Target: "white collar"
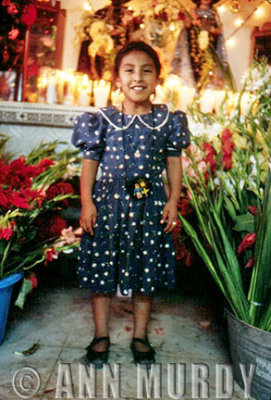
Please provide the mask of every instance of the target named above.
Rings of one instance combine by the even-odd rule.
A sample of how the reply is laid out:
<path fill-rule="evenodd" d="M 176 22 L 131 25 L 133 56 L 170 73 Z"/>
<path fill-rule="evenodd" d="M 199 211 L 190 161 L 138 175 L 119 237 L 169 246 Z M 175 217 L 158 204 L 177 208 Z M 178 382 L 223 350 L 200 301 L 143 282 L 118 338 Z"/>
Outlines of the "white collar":
<path fill-rule="evenodd" d="M 111 106 L 105 107 L 98 110 L 106 121 L 117 130 L 125 130 L 129 128 L 138 117 L 140 122 L 148 128 L 152 130 L 159 129 L 167 123 L 169 116 L 170 111 L 167 105 L 153 105 L 154 121 L 154 127 L 151 125 L 153 124 L 152 117 L 152 112 L 147 113 L 142 115 L 136 114 L 132 115 L 124 114 L 124 119 L 129 120 L 129 121 L 126 125 L 122 126 L 122 113 L 118 111 L 115 107 Z"/>

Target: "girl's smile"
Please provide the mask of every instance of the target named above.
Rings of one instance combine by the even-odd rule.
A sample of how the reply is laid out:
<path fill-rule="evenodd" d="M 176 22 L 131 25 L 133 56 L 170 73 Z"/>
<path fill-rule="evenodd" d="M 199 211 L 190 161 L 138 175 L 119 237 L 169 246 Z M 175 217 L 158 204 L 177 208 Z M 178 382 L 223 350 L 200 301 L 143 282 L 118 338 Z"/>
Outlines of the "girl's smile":
<path fill-rule="evenodd" d="M 117 82 L 124 94 L 124 102 L 125 110 L 131 112 L 131 113 L 139 111 L 143 113 L 149 110 L 151 104 L 149 99 L 151 94 L 154 93 L 157 82 L 157 74 L 153 60 L 148 54 L 142 51 L 134 50 L 122 58 L 120 66 Z"/>

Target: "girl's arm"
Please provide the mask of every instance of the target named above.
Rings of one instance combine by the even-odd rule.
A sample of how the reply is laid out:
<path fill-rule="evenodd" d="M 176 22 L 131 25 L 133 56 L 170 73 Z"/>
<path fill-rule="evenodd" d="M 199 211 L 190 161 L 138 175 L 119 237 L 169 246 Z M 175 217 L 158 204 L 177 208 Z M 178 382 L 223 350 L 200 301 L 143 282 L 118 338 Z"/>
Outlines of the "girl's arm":
<path fill-rule="evenodd" d="M 169 156 L 166 160 L 166 166 L 169 188 L 169 195 L 168 200 L 164 207 L 163 212 L 162 218 L 160 222 L 163 224 L 166 220 L 167 224 L 165 228 L 164 227 L 164 232 L 168 233 L 172 231 L 176 225 L 173 225 L 172 222 L 177 220 L 178 212 L 177 205 L 180 197 L 182 184 L 182 168 L 181 157 L 174 157 Z"/>
<path fill-rule="evenodd" d="M 90 159 L 83 159 L 83 163 L 82 168 L 80 180 L 81 206 L 80 225 L 84 231 L 88 232 L 92 235 L 94 234 L 93 227 L 96 223 L 97 217 L 97 210 L 92 198 L 94 182 L 95 182 L 99 163 L 98 161 Z"/>

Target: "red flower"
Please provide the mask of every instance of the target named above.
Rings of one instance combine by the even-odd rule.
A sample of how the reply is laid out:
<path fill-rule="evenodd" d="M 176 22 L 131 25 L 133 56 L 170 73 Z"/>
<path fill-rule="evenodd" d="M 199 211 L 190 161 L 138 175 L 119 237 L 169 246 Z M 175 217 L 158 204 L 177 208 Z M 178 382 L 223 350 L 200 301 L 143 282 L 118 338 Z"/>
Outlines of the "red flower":
<path fill-rule="evenodd" d="M 38 281 L 37 276 L 35 273 L 31 273 L 31 274 L 27 279 L 31 282 L 32 286 L 31 293 L 35 287 L 36 289 L 38 285 Z"/>
<path fill-rule="evenodd" d="M 35 199 L 37 202 L 38 206 L 40 206 L 42 202 L 43 199 L 39 191 L 30 190 L 29 188 L 25 188 L 27 189 L 22 189 L 19 191 L 6 191 L 8 194 L 8 198 L 9 202 L 17 208 L 27 209 L 31 209 L 32 208 L 32 204 L 31 204 Z"/>
<path fill-rule="evenodd" d="M 1 186 L 0 187 L 0 207 L 6 208 L 8 205 L 8 199 L 6 195 L 6 194 L 5 190 L 4 192 Z"/>
<path fill-rule="evenodd" d="M 35 21 L 37 16 L 37 12 L 35 6 L 32 4 L 27 4 L 29 5 L 25 5 L 23 9 L 23 13 L 21 18 L 21 22 L 26 25 L 29 26 L 31 26 Z"/>
<path fill-rule="evenodd" d="M 180 213 L 183 216 L 190 214 L 193 210 L 190 204 L 190 203 L 189 199 L 185 198 L 181 198 L 179 201 L 177 206 Z"/>
<path fill-rule="evenodd" d="M 31 179 L 37 175 L 37 167 L 33 165 L 26 165 L 26 161 L 24 156 L 14 160 L 9 164 L 5 162 L 0 163 L 1 171 L 0 183 L 7 185 L 10 187 L 19 189 L 20 188 L 25 188 L 31 186 L 32 182 Z"/>
<path fill-rule="evenodd" d="M 237 252 L 239 255 L 245 252 L 245 250 L 252 248 L 256 240 L 256 233 L 247 233 L 238 247 Z"/>
<path fill-rule="evenodd" d="M 12 4 L 9 4 L 7 7 L 7 13 L 11 15 L 18 14 L 18 10 L 16 6 L 17 5 Z"/>
<path fill-rule="evenodd" d="M 11 4 L 11 0 L 3 0 L 2 2 L 2 6 L 9 6 Z"/>
<path fill-rule="evenodd" d="M 222 147 L 223 159 L 226 171 L 227 170 L 231 168 L 232 168 L 232 154 L 234 147 L 234 143 L 232 139 L 232 134 L 229 129 L 225 129 L 222 133 Z"/>
<path fill-rule="evenodd" d="M 9 202 L 17 208 L 28 209 L 29 209 L 30 206 L 28 202 L 28 199 L 24 197 L 23 193 L 14 191 L 9 194 Z"/>
<path fill-rule="evenodd" d="M 54 256 L 53 258 L 53 256 L 57 254 L 55 250 L 53 249 L 55 248 L 47 248 L 45 252 L 45 260 L 46 258 L 45 264 L 47 265 L 47 262 L 46 261 L 50 261 L 49 262 L 53 261 Z"/>
<path fill-rule="evenodd" d="M 70 194 L 70 193 L 73 194 L 74 192 L 73 186 L 71 184 L 64 182 L 59 182 L 52 185 L 47 189 L 46 194 L 47 198 L 49 199 L 53 199 L 57 196 L 59 195 Z M 65 199 L 60 202 L 62 203 L 64 207 L 67 207 L 68 205 L 68 201 L 69 200 Z"/>
<path fill-rule="evenodd" d="M 9 33 L 8 31 L 8 38 L 9 40 L 13 40 L 17 39 L 18 36 L 20 32 L 19 29 L 17 29 L 13 28 Z"/>
<path fill-rule="evenodd" d="M 203 145 L 203 149 L 206 154 L 205 162 L 210 164 L 211 171 L 214 172 L 216 168 L 216 163 L 214 159 L 215 152 L 212 146 L 208 143 L 204 143 Z"/>
<path fill-rule="evenodd" d="M 254 258 L 255 257 L 251 256 L 245 266 L 245 268 L 251 268 L 253 266 L 254 262 Z"/>
<path fill-rule="evenodd" d="M 43 172 L 47 170 L 49 167 L 50 166 L 55 164 L 54 161 L 53 161 L 49 158 L 46 158 L 42 159 L 36 167 L 37 169 L 37 175 L 39 175 Z"/>
<path fill-rule="evenodd" d="M 174 243 L 175 253 L 175 257 L 178 261 L 186 257 L 187 252 L 188 252 L 186 247 L 184 243 L 179 241 L 175 241 Z"/>
<path fill-rule="evenodd" d="M 248 210 L 252 213 L 250 214 L 257 215 L 257 206 L 248 206 Z"/>
<path fill-rule="evenodd" d="M 40 239 L 45 240 L 57 237 L 61 235 L 61 231 L 65 228 L 66 228 L 66 222 L 63 218 L 58 215 L 53 215 L 48 218 L 49 217 L 41 217 L 37 220 L 37 224 L 40 228 L 39 233 Z"/>
<path fill-rule="evenodd" d="M 15 225 L 14 221 L 10 221 L 12 222 L 7 226 L 3 228 L 0 228 L 0 239 L 9 240 L 13 233 L 13 226 Z"/>

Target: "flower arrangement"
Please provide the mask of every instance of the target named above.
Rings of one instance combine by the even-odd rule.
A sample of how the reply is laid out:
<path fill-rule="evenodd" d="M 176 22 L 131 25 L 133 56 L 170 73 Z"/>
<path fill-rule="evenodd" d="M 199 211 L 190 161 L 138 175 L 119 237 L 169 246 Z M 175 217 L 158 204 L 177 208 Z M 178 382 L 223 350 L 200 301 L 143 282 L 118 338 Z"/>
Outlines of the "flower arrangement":
<path fill-rule="evenodd" d="M 70 200 L 78 197 L 74 192 L 73 185 L 63 178 L 70 179 L 78 170 L 79 166 L 76 151 L 65 150 L 60 152 L 55 152 L 58 141 L 48 144 L 43 144 L 33 150 L 27 157 L 22 156 L 11 161 L 1 158 L 0 163 L 1 174 L 0 179 L 0 279 L 6 278 L 13 273 L 23 270 L 25 275 L 22 289 L 24 296 L 19 295 L 18 305 L 22 306 L 26 292 L 26 286 L 29 292 L 36 284 L 35 274 L 28 272 L 35 266 L 42 263 L 46 264 L 56 258 L 62 252 L 68 252 L 79 245 L 81 229 L 74 231 L 72 227 L 68 227 L 62 213 L 68 206 Z"/>
<path fill-rule="evenodd" d="M 85 41 L 89 42 L 88 49 L 88 54 L 90 57 L 91 62 L 90 69 L 91 77 L 94 79 L 102 78 L 108 80 L 112 78 L 114 59 L 117 52 L 126 42 L 129 38 L 131 32 L 139 28 L 140 20 L 133 17 L 132 12 L 122 5 L 122 2 L 118 0 L 114 0 L 109 6 L 95 12 L 92 8 L 84 13 L 81 23 L 75 25 L 76 36 L 78 41 L 83 42 Z M 103 62 L 102 71 L 100 74 L 95 62 L 96 56 L 102 57 Z"/>
<path fill-rule="evenodd" d="M 35 22 L 37 15 L 36 7 L 31 0 L 14 1 L 10 0 L 2 0 L 0 6 L 1 21 L 0 32 L 0 40 L 2 64 L 1 68 L 9 69 L 14 64 L 16 57 L 16 42 L 24 40 L 26 28 L 31 26 Z"/>
<path fill-rule="evenodd" d="M 270 118 L 271 106 L 266 89 L 271 83 L 269 68 L 264 60 L 259 63 L 253 63 L 251 69 L 265 70 L 264 76 L 269 76 L 264 85 L 252 85 L 255 91 L 256 99 L 245 116 L 240 114 L 240 104 L 245 88 L 241 91 L 236 111 L 231 117 L 214 117 L 197 114 L 197 124 L 204 126 L 204 121 L 216 125 L 211 138 L 204 133 L 193 136 L 193 144 L 182 154 L 184 187 L 196 218 L 196 224 L 191 223 L 189 216 L 179 215 L 182 226 L 217 283 L 234 314 L 244 321 L 267 331 L 271 331 L 271 300 L 270 296 L 271 276 L 270 262 L 271 234 L 271 174 L 270 170 L 271 140 L 271 129 Z"/>

